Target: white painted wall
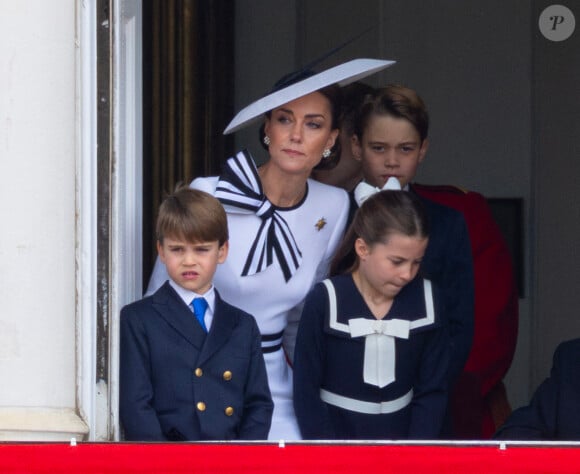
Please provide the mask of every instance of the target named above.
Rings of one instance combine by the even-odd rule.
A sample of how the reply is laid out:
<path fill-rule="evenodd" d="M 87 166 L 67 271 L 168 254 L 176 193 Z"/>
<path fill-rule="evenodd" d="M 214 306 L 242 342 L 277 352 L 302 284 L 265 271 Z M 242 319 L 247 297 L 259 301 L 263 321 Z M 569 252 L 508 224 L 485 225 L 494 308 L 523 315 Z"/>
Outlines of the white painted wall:
<path fill-rule="evenodd" d="M 75 2 L 70 0 L 32 0 L 22 1 L 0 0 L 0 166 L 0 292 L 0 438 L 28 438 L 32 432 L 45 428 L 59 434 L 84 428 L 74 414 L 76 403 L 75 320 L 75 160 L 76 141 Z"/>

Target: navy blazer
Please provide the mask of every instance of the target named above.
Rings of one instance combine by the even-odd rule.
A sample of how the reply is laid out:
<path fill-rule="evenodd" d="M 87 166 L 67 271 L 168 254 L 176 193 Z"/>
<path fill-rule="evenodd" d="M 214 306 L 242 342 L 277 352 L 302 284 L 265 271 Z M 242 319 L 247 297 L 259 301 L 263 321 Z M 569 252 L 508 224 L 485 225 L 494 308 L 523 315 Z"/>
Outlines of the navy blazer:
<path fill-rule="evenodd" d="M 538 388 L 534 394 L 530 404 L 514 411 L 494 436 L 496 439 L 513 440 L 580 440 L 580 339 L 575 339 L 560 344 L 555 351 L 550 377 L 545 380 Z"/>
<path fill-rule="evenodd" d="M 444 313 L 449 325 L 449 332 L 451 343 L 451 355 L 449 371 L 451 381 L 455 380 L 460 375 L 467 360 L 472 346 L 474 327 L 474 282 L 473 263 L 470 240 L 465 220 L 460 212 L 426 198 L 419 196 L 424 206 L 429 219 L 430 232 L 428 245 L 421 266 L 421 275 L 437 284 L 443 293 Z M 411 192 L 415 192 L 411 186 Z"/>
<path fill-rule="evenodd" d="M 204 332 L 189 308 L 167 282 L 156 293 L 126 306 L 121 310 L 120 345 L 120 417 L 126 440 L 149 441 L 153 440 L 164 441 L 251 439 L 267 439 L 273 408 L 261 346 L 261 337 L 256 323 L 253 317 L 222 300 L 216 290 L 214 317 L 208 335 Z"/>

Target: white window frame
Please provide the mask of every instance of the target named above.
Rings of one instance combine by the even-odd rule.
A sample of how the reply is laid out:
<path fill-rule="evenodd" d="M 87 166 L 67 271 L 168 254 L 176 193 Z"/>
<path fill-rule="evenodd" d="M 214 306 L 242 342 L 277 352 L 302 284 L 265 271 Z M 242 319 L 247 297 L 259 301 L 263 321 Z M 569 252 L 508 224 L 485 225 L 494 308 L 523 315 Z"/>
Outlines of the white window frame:
<path fill-rule="evenodd" d="M 115 0 L 113 11 L 113 57 L 112 100 L 113 108 L 112 121 L 113 151 L 112 192 L 111 305 L 109 365 L 110 383 L 110 405 L 109 410 L 113 435 L 116 440 L 120 438 L 118 417 L 119 355 L 119 314 L 122 306 L 142 297 L 142 195 L 143 191 L 142 180 L 142 8 L 141 0 Z"/>
<path fill-rule="evenodd" d="M 76 205 L 78 218 L 77 227 L 77 399 L 80 414 L 90 427 L 89 441 L 120 440 L 118 412 L 119 311 L 123 305 L 142 296 L 142 21 L 142 7 L 140 0 L 113 0 L 109 26 L 112 30 L 111 119 L 111 206 L 109 298 L 108 315 L 109 341 L 108 354 L 97 354 L 97 220 L 97 111 L 98 107 L 97 84 L 97 21 L 96 0 L 88 1 L 77 0 L 77 77 L 78 129 Z M 109 361 L 109 381 L 96 381 L 97 358 L 106 356 Z"/>

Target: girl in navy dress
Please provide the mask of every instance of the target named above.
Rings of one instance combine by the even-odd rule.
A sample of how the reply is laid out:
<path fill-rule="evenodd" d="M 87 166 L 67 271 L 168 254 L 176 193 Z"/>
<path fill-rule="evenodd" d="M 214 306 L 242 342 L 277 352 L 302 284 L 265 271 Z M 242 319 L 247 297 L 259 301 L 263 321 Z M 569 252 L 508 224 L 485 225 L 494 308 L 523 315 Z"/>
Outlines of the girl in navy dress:
<path fill-rule="evenodd" d="M 434 439 L 439 436 L 447 402 L 449 343 L 447 329 L 439 318 L 438 295 L 431 282 L 417 275 L 428 241 L 428 222 L 420 201 L 414 194 L 386 189 L 367 198 L 358 210 L 334 260 L 331 272 L 334 276 L 316 285 L 306 299 L 297 337 L 294 366 L 294 406 L 302 436 L 306 439 Z"/>

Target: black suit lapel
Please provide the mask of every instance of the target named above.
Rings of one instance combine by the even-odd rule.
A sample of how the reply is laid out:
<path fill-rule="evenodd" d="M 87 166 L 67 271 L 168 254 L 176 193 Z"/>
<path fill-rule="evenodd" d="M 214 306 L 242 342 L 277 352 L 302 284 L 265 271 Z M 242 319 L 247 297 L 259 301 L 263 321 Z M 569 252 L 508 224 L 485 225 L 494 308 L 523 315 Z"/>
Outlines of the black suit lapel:
<path fill-rule="evenodd" d="M 201 351 L 206 337 L 205 333 L 195 318 L 192 312 L 170 285 L 168 281 L 152 296 L 153 300 L 152 304 L 155 309 L 164 320 L 187 340 L 188 342 Z"/>

